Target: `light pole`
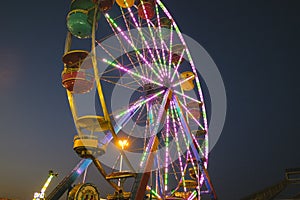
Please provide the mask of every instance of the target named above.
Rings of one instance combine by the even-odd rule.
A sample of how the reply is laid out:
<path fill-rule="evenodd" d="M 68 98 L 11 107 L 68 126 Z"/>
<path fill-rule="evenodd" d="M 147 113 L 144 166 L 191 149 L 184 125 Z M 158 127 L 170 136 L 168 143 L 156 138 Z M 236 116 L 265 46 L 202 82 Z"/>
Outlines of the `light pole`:
<path fill-rule="evenodd" d="M 126 140 L 119 140 L 119 143 L 118 141 L 120 148 L 121 146 L 122 152 L 128 145 L 128 141 Z M 120 159 L 120 168 L 119 170 L 121 173 L 122 169 L 123 156 L 121 152 Z M 121 185 L 121 181 L 119 178 L 118 184 L 119 188 Z"/>

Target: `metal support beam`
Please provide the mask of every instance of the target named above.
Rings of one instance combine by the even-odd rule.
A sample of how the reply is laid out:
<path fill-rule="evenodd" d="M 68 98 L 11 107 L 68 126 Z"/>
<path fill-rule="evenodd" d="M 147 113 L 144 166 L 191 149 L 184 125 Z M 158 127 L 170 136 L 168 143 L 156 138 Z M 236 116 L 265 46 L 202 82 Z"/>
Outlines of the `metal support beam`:
<path fill-rule="evenodd" d="M 176 96 L 173 96 L 172 101 L 174 102 L 176 109 L 176 111 L 178 114 L 188 140 L 193 153 L 198 162 L 200 172 L 201 172 L 204 177 L 204 181 L 208 191 L 210 191 L 210 193 L 211 199 L 216 200 L 217 198 L 217 196 L 211 181 L 207 170 L 205 167 L 203 162 L 200 156 L 194 140 L 193 139 L 192 134 L 189 127 L 185 117 L 182 114 L 183 112 L 178 99 Z"/>
<path fill-rule="evenodd" d="M 288 181 L 286 180 L 284 180 L 274 185 L 263 190 L 253 194 L 241 199 L 242 200 L 270 200 L 272 199 L 286 188 L 288 184 Z"/>
<path fill-rule="evenodd" d="M 296 185 L 300 184 L 300 168 L 291 168 L 285 170 L 285 179 L 274 185 L 266 188 L 262 190 L 252 194 L 244 198 L 241 199 L 244 200 L 269 200 L 273 199 L 278 195 L 282 193 L 286 188 L 288 191 L 289 187 L 296 183 Z M 292 195 L 290 192 L 288 196 L 284 199 L 300 199 L 300 193 Z"/>
<path fill-rule="evenodd" d="M 150 178 L 151 172 L 151 168 L 152 168 L 155 156 L 154 152 L 158 149 L 159 140 L 157 137 L 157 133 L 160 126 L 160 124 L 164 122 L 164 118 L 166 115 L 166 110 L 168 109 L 172 95 L 172 90 L 168 89 L 165 94 L 157 117 L 156 122 L 151 131 L 151 137 L 148 143 L 148 152 L 143 152 L 146 153 L 146 157 L 147 159 L 144 166 L 143 164 L 141 168 L 142 169 L 142 173 L 138 174 L 132 189 L 132 195 L 131 199 L 136 200 L 140 200 L 144 198 L 148 182 Z M 150 123 L 150 127 L 152 126 Z"/>
<path fill-rule="evenodd" d="M 46 200 L 58 200 L 71 186 L 76 180 L 87 168 L 92 162 L 92 160 L 88 159 L 83 159 L 77 164 L 75 168 L 71 171 L 69 175 L 64 178 L 54 189 L 46 198 Z"/>
<path fill-rule="evenodd" d="M 70 174 L 63 179 L 54 189 L 46 198 L 48 200 L 56 200 L 60 198 L 71 186 L 76 180 L 87 168 L 92 162 L 92 160 L 88 159 L 82 159 L 77 165 L 70 173 Z M 136 109 L 134 109 L 129 113 L 123 116 L 120 120 L 120 121 L 119 125 L 115 125 L 114 129 L 115 129 L 117 133 L 121 130 L 121 129 L 128 121 L 131 117 L 133 115 L 138 111 L 139 107 L 136 107 Z M 109 134 L 108 132 L 107 137 L 100 143 L 109 143 L 113 138 L 110 132 Z M 97 160 L 95 164 L 98 164 Z"/>
<path fill-rule="evenodd" d="M 94 164 L 102 176 L 105 178 L 107 175 L 104 169 L 103 168 L 102 164 L 101 163 L 98 159 L 94 157 L 95 158 L 92 158 Z M 110 180 L 104 179 L 117 191 L 121 190 L 120 189 L 115 183 Z"/>

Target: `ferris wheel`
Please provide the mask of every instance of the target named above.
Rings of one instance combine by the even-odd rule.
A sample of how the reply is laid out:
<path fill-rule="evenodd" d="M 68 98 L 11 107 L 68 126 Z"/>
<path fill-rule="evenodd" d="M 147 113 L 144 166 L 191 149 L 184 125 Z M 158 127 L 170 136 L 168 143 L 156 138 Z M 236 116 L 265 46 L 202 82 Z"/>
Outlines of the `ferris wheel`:
<path fill-rule="evenodd" d="M 115 193 L 107 195 L 106 199 L 130 199 L 139 200 L 148 198 L 153 199 L 199 199 L 207 195 L 210 199 L 217 199 L 207 171 L 208 161 L 208 123 L 204 97 L 201 85 L 201 72 L 197 71 L 196 67 L 185 39 L 174 19 L 161 0 L 84 0 L 73 0 L 67 18 L 68 31 L 63 59 L 64 67 L 62 74 L 62 84 L 66 89 L 71 110 L 78 133 L 74 139 L 74 149 L 81 158 L 88 160 L 92 160 L 107 182 L 115 189 Z M 72 41 L 85 43 L 90 43 L 91 49 L 72 48 Z M 70 191 L 73 196 L 69 199 L 75 199 L 76 191 Z M 127 179 L 132 179 L 131 184 L 124 184 Z M 102 165 L 108 166 L 111 170 L 107 170 Z"/>

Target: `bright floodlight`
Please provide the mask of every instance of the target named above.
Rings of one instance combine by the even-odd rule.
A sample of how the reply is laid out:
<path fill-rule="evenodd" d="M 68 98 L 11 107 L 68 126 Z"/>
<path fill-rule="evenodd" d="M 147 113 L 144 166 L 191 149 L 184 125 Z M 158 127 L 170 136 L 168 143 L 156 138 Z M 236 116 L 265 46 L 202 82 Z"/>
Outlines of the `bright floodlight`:
<path fill-rule="evenodd" d="M 127 145 L 128 147 L 128 141 L 126 140 L 119 140 L 119 144 L 122 149 L 123 150 Z"/>

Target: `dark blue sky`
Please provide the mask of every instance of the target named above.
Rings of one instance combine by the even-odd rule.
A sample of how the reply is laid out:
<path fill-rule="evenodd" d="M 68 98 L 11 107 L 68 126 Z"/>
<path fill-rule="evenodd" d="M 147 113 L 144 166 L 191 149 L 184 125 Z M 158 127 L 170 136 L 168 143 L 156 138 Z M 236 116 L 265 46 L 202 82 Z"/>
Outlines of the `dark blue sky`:
<path fill-rule="evenodd" d="M 300 127 L 299 118 L 299 67 L 300 3 L 296 0 L 208 1 L 193 1 L 163 0 L 183 32 L 198 41 L 210 54 L 219 68 L 224 80 L 228 98 L 228 109 L 226 123 L 219 141 L 210 155 L 210 174 L 220 199 L 230 200 L 239 198 L 281 180 L 285 167 L 300 167 L 299 134 Z M 69 1 L 54 0 L 49 2 L 33 0 L 30 1 L 6 1 L 2 3 L 1 19 L 0 74 L 0 120 L 0 130 L 1 134 L 0 147 L 1 164 L 0 169 L 0 197 L 5 196 L 26 200 L 32 198 L 33 192 L 40 189 L 46 178 L 48 169 L 53 169 L 60 173 L 60 179 L 79 161 L 72 149 L 72 141 L 75 131 L 72 119 L 67 102 L 65 91 L 61 86 L 60 76 L 63 66 L 61 60 L 66 32 L 65 19 L 68 11 Z M 53 184 L 58 184 L 58 179 Z"/>

